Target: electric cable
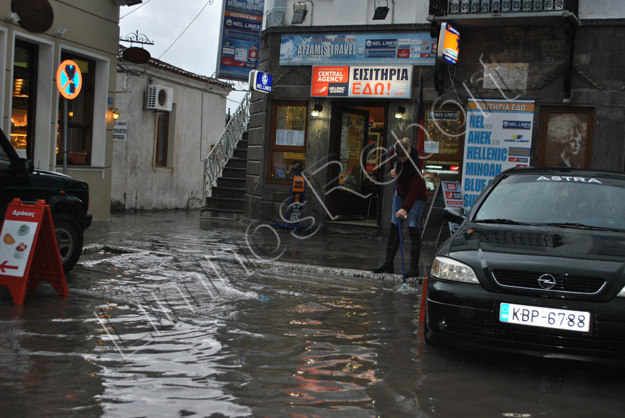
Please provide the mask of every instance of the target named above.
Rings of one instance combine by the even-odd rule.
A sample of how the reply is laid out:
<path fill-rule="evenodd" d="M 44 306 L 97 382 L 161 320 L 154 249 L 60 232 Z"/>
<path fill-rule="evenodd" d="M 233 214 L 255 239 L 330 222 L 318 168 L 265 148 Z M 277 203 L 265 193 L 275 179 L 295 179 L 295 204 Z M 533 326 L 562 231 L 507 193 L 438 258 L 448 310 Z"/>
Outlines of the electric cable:
<path fill-rule="evenodd" d="M 138 7 L 134 9 L 125 15 L 121 17 L 120 16 L 120 20 L 124 18 L 137 10 L 149 3 L 152 0 L 148 0 L 144 3 L 143 3 Z"/>
<path fill-rule="evenodd" d="M 214 0 L 208 0 L 206 3 L 195 17 L 187 26 L 182 32 L 166 50 L 160 55 L 158 59 L 160 60 L 169 50 L 180 38 L 188 29 L 195 21 L 200 15 L 203 11 L 208 5 L 212 5 L 214 2 Z"/>
<path fill-rule="evenodd" d="M 206 3 L 194 18 L 185 28 L 182 32 L 174 41 L 158 58 L 159 60 L 166 54 L 181 37 L 195 21 L 197 19 L 207 6 L 214 4 L 214 0 L 208 0 Z M 141 76 L 142 75 L 150 68 L 152 64 L 151 63 L 141 72 Z"/>

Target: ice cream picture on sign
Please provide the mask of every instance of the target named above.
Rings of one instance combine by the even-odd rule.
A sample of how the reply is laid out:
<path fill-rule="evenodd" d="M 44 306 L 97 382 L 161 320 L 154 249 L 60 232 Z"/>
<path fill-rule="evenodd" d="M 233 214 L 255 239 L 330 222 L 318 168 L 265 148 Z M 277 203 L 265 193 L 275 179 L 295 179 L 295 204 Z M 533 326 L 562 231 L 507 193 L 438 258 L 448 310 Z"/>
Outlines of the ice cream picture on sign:
<path fill-rule="evenodd" d="M 21 243 L 16 247 L 15 252 L 15 258 L 16 258 L 20 259 L 24 257 L 25 250 L 26 250 L 28 246 L 26 244 L 22 243 Z"/>

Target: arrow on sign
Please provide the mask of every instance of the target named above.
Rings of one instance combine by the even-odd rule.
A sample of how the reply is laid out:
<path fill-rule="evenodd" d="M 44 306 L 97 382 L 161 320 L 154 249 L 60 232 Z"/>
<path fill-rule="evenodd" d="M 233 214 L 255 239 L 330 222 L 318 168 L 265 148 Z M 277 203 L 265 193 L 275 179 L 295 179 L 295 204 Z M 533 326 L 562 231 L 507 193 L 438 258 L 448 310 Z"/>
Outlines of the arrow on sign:
<path fill-rule="evenodd" d="M 5 273 L 5 269 L 14 269 L 16 270 L 20 267 L 16 266 L 13 266 L 7 265 L 8 261 L 9 260 L 5 261 L 1 264 L 0 265 L 0 271 L 1 269 L 2 273 Z"/>

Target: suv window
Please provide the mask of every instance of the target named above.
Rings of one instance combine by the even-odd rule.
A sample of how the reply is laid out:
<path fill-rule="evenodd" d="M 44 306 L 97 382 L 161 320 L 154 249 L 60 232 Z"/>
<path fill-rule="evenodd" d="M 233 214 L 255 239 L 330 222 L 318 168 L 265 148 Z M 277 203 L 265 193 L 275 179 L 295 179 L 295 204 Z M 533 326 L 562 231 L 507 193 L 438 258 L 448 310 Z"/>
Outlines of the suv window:
<path fill-rule="evenodd" d="M 10 166 L 11 161 L 9 157 L 3 148 L 3 147 L 0 146 L 0 170 L 7 170 Z"/>

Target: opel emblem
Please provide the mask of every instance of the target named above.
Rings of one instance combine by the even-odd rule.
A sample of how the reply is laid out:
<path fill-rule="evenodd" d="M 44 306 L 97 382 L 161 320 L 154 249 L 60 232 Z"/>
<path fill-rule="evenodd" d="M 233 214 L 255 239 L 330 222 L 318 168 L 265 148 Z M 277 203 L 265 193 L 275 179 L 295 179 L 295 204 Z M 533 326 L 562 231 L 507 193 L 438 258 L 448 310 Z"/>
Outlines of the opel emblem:
<path fill-rule="evenodd" d="M 552 275 L 548 274 L 544 274 L 539 277 L 538 282 L 541 288 L 545 290 L 549 290 L 553 288 L 555 286 L 556 282 L 555 278 Z"/>

